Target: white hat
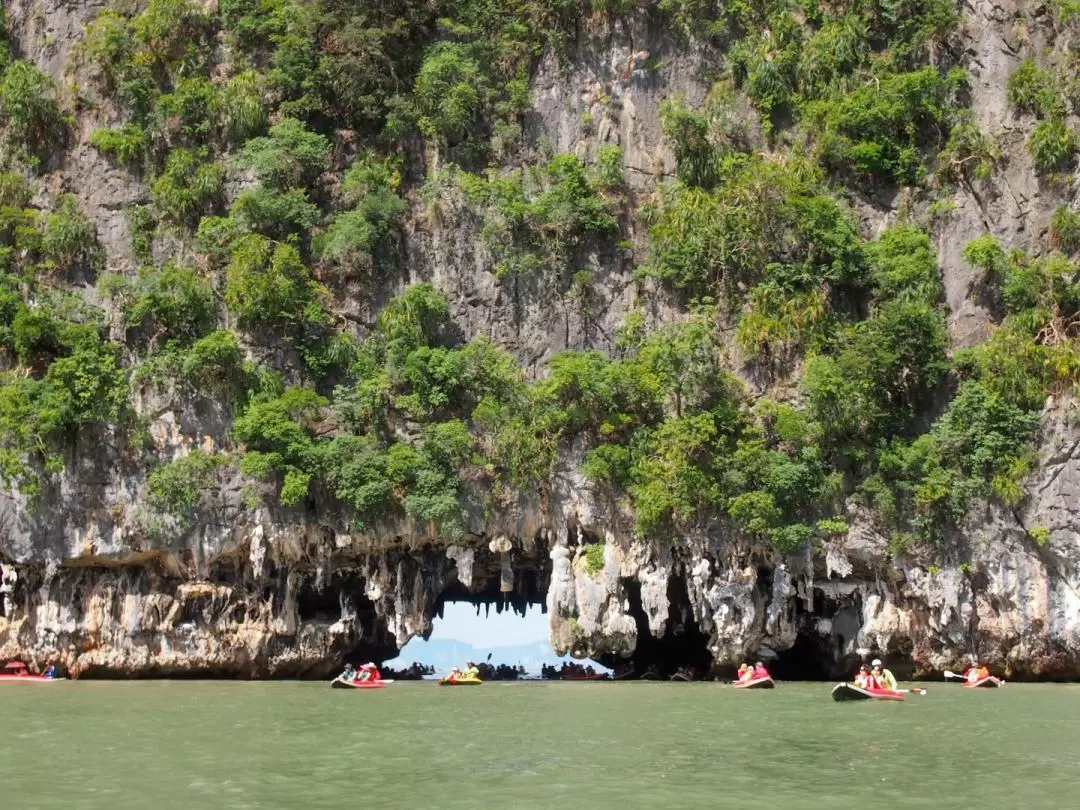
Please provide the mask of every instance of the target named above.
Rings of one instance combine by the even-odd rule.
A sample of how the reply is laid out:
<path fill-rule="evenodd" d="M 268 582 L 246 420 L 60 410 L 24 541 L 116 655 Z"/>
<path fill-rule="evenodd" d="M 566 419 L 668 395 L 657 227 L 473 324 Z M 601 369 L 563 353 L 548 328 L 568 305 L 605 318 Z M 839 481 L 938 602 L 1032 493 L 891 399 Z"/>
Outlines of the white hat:
<path fill-rule="evenodd" d="M 872 666 L 876 667 L 881 666 L 882 666 L 882 661 L 879 659 L 874 659 L 872 662 Z"/>

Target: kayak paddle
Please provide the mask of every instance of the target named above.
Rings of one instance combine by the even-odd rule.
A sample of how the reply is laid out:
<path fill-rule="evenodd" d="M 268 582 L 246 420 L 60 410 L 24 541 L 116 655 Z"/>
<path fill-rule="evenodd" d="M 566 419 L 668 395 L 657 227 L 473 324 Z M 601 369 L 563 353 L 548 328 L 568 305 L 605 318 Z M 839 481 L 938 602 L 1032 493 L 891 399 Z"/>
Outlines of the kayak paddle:
<path fill-rule="evenodd" d="M 955 679 L 966 680 L 965 676 L 953 672 L 946 669 L 943 673 L 944 677 L 948 679 L 950 678 Z"/>

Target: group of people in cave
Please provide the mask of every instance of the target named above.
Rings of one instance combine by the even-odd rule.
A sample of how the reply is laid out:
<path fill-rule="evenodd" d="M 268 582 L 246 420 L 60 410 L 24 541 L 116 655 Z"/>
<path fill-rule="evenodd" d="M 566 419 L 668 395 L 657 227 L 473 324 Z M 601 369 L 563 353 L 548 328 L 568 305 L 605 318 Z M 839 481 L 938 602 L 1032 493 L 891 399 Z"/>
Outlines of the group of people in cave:
<path fill-rule="evenodd" d="M 433 675 L 435 671 L 434 666 L 425 665 L 418 662 L 414 662 L 408 667 L 401 670 L 395 670 L 390 668 L 386 668 L 383 674 L 390 679 L 401 680 L 422 680 L 425 675 Z"/>
<path fill-rule="evenodd" d="M 595 678 L 600 677 L 594 668 L 590 665 L 584 666 L 575 662 L 563 662 L 561 666 L 557 668 L 551 665 L 543 665 L 541 671 L 542 678 L 546 680 L 570 680 L 586 678 Z"/>

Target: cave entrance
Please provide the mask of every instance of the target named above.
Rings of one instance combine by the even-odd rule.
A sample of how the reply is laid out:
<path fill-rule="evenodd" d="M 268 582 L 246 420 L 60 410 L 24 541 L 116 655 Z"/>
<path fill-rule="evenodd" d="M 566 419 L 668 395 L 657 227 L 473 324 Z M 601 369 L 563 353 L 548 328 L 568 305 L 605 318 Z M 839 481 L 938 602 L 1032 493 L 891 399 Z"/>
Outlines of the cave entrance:
<path fill-rule="evenodd" d="M 808 610 L 802 599 L 796 601 L 795 621 L 797 634 L 795 642 L 789 649 L 778 651 L 777 657 L 769 664 L 773 676 L 779 680 L 823 681 L 849 677 L 857 668 L 860 660 L 853 647 L 861 624 L 861 611 L 857 595 L 842 597 L 826 594 L 821 588 L 813 588 L 813 608 Z"/>
<path fill-rule="evenodd" d="M 539 674 L 542 666 L 559 660 L 550 646 L 546 600 L 550 571 L 548 554 L 522 555 L 509 559 L 481 550 L 474 555 L 465 577 L 468 586 L 454 575 L 450 576 L 432 607 L 430 632 L 427 638 L 413 637 L 394 659 L 384 662 L 384 667 L 393 672 L 395 677 L 435 677 L 447 674 L 453 666 L 464 667 L 470 660 L 477 665 L 484 679 L 515 679 L 524 675 Z"/>
<path fill-rule="evenodd" d="M 635 620 L 637 631 L 637 645 L 630 661 L 602 660 L 605 665 L 615 666 L 620 677 L 651 679 L 682 679 L 697 680 L 707 677 L 712 666 L 712 658 L 709 649 L 709 636 L 700 630 L 694 618 L 684 575 L 670 576 L 667 589 L 668 613 L 665 631 L 662 637 L 656 638 L 650 632 L 648 618 L 642 602 L 640 582 L 628 579 L 622 581 L 630 614 Z"/>
<path fill-rule="evenodd" d="M 556 655 L 550 644 L 547 611 L 543 603 L 520 598 L 485 601 L 481 598 L 454 599 L 455 593 L 445 593 L 439 598 L 428 639 L 414 637 L 401 650 L 397 658 L 386 662 L 384 667 L 406 677 L 434 677 L 446 675 L 453 666 L 464 667 L 469 660 L 476 664 L 485 680 L 512 680 L 540 674 L 544 666 L 556 665 L 570 658 Z"/>

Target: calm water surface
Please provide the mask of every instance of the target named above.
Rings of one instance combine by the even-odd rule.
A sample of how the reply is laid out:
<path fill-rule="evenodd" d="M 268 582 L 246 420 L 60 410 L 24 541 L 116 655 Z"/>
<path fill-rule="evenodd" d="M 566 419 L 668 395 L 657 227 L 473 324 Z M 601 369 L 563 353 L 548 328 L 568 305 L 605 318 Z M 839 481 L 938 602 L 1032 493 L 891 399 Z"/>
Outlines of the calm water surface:
<path fill-rule="evenodd" d="M 491 683 L 475 688 L 441 688 L 431 683 L 398 683 L 376 692 L 341 691 L 316 683 L 150 682 L 73 682 L 40 686 L 0 683 L 0 808 L 78 810 L 204 808 L 541 808 L 610 810 L 633 808 L 851 808 L 873 801 L 881 808 L 1076 808 L 1080 802 L 1080 686 L 1012 685 L 1003 690 L 967 690 L 957 686 L 929 684 L 930 694 L 901 703 L 833 703 L 828 684 L 782 684 L 773 692 L 739 692 L 718 684 L 603 683 Z"/>

